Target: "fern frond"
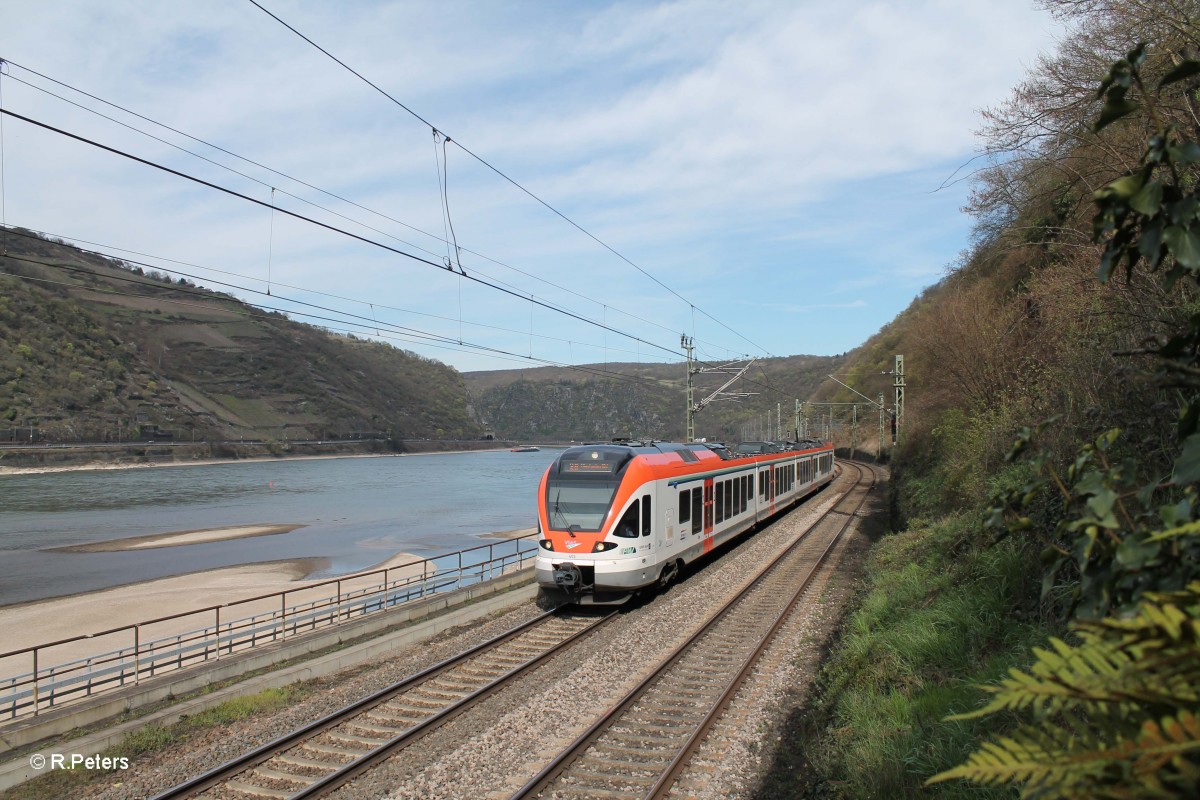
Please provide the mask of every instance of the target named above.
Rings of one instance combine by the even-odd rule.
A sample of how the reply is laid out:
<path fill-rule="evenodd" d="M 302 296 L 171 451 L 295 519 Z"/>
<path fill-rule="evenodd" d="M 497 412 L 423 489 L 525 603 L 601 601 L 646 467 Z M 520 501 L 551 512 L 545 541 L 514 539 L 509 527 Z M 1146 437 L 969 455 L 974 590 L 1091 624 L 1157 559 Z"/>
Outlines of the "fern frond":
<path fill-rule="evenodd" d="M 1108 713 L 1112 704 L 1131 702 L 1135 699 L 1113 690 L 1120 682 L 1121 677 L 1129 672 L 1133 661 L 1129 653 L 1096 636 L 1087 636 L 1079 646 L 1071 646 L 1056 638 L 1050 639 L 1055 652 L 1040 648 L 1033 648 L 1037 659 L 1029 673 L 1013 668 L 999 686 L 982 687 L 996 696 L 992 701 L 979 710 L 951 716 L 950 720 L 973 719 L 1003 710 L 1019 711 L 1030 710 L 1043 715 L 1080 707 L 1095 713 Z"/>
<path fill-rule="evenodd" d="M 1172 776 L 1186 780 L 1200 778 L 1200 718 L 1188 711 L 1182 711 L 1174 717 L 1166 717 L 1160 721 L 1148 720 L 1144 722 L 1139 736 L 1128 748 L 1127 756 L 1132 760 L 1134 776 L 1149 784 L 1179 783 Z"/>
<path fill-rule="evenodd" d="M 1089 749 L 1082 752 L 1072 752 L 1079 740 L 1058 731 L 1061 740 L 1055 740 L 1049 733 L 1024 725 L 1011 736 L 1001 737 L 993 742 L 986 742 L 961 765 L 933 776 L 926 781 L 926 786 L 954 779 L 964 779 L 987 785 L 1021 782 L 1030 790 L 1049 791 L 1081 781 L 1089 776 L 1098 777 L 1112 761 L 1112 753 L 1107 749 Z"/>
<path fill-rule="evenodd" d="M 1076 709 L 1091 715 L 1126 714 L 1136 706 L 1156 707 L 1161 711 L 1192 708 L 1200 701 L 1200 621 L 1174 604 L 1144 601 L 1133 617 L 1079 623 L 1080 643 L 1072 646 L 1057 638 L 1050 639 L 1052 649 L 1034 648 L 1036 660 L 1027 673 L 1014 668 L 998 686 L 981 687 L 995 696 L 981 709 L 948 717 L 951 721 L 974 719 L 1000 711 L 1030 711 L 1043 716 Z"/>
<path fill-rule="evenodd" d="M 925 782 L 927 786 L 955 779 L 963 779 L 985 785 L 1024 783 L 1023 796 L 1142 798 L 1191 796 L 1200 782 L 1200 718 L 1187 711 L 1158 721 L 1145 721 L 1137 737 L 1106 745 L 1093 736 L 1076 736 L 1055 728 L 1040 729 L 1024 726 L 1012 735 L 983 744 L 964 764 L 933 776 Z"/>

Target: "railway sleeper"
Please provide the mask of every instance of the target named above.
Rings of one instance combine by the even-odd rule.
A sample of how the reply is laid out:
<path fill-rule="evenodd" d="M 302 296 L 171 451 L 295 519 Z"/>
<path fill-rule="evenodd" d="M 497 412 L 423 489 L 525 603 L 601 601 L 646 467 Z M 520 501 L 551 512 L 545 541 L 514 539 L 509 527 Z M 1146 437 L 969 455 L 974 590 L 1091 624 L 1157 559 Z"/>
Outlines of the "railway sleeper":
<path fill-rule="evenodd" d="M 485 682 L 493 680 L 499 675 L 508 670 L 497 667 L 493 667 L 477 662 L 469 666 L 465 666 L 460 669 L 461 674 L 470 678 Z"/>
<path fill-rule="evenodd" d="M 626 797 L 631 797 L 637 793 L 642 793 L 654 783 L 658 776 L 657 772 L 627 765 L 624 772 L 619 770 L 614 772 L 596 771 L 589 770 L 585 764 L 577 764 L 572 767 L 570 775 L 576 782 L 576 787 L 581 788 L 584 784 L 589 788 L 608 788 L 619 787 L 628 793 Z M 631 774 L 634 770 L 644 774 Z"/>
<path fill-rule="evenodd" d="M 338 731 L 329 731 L 328 734 L 332 739 L 362 747 L 369 751 L 384 744 L 389 740 L 381 738 L 362 736 L 355 734 Z"/>
<path fill-rule="evenodd" d="M 655 754 L 640 754 L 642 761 L 634 763 L 627 759 L 614 759 L 604 758 L 595 754 L 590 753 L 581 758 L 569 768 L 574 775 L 579 769 L 586 773 L 603 774 L 607 776 L 619 777 L 630 773 L 645 772 L 656 776 L 661 773 L 661 767 L 670 762 L 666 756 L 655 759 L 647 759 L 646 756 Z"/>
<path fill-rule="evenodd" d="M 379 724 L 374 724 L 358 719 L 353 724 L 353 728 L 372 734 L 377 734 L 385 736 L 389 739 L 403 732 L 408 728 Z"/>
<path fill-rule="evenodd" d="M 597 787 L 574 787 L 569 785 L 561 787 L 561 791 L 557 790 L 551 796 L 558 798 L 580 797 L 584 800 L 629 800 L 630 794 L 628 790 L 623 791 Z"/>
<path fill-rule="evenodd" d="M 335 764 L 325 761 L 308 758 L 294 754 L 290 752 L 285 752 L 276 756 L 274 760 L 293 766 L 312 769 L 320 769 L 328 772 L 336 769 L 341 764 Z"/>
<path fill-rule="evenodd" d="M 478 678 L 468 675 L 456 675 L 452 676 L 445 676 L 440 680 L 440 684 L 447 687 L 452 690 L 460 692 L 464 694 L 472 692 L 488 682 L 482 678 Z"/>
<path fill-rule="evenodd" d="M 257 797 L 265 797 L 280 800 L 285 800 L 294 793 L 287 791 L 262 787 L 240 781 L 232 780 L 222 784 L 223 788 L 249 795 Z"/>
<path fill-rule="evenodd" d="M 655 707 L 670 710 L 677 710 L 681 712 L 692 712 L 704 708 L 708 697 L 696 695 L 664 695 L 655 699 Z M 633 709 L 636 711 L 641 709 Z"/>
<path fill-rule="evenodd" d="M 386 725 L 400 727 L 403 731 L 418 724 L 429 716 L 427 715 L 401 711 L 400 710 L 383 712 L 376 710 L 369 713 L 368 718 Z"/>
<path fill-rule="evenodd" d="M 447 705 L 447 698 L 441 697 L 427 693 L 417 693 L 413 692 L 405 697 L 405 704 L 410 707 L 415 713 L 419 713 L 426 716 L 443 708 Z M 461 699 L 462 695 L 452 695 L 453 700 Z"/>
<path fill-rule="evenodd" d="M 695 718 L 694 707 L 689 714 L 671 714 L 665 709 L 644 710 L 638 714 L 638 720 L 643 723 L 660 725 L 673 728 L 693 722 Z"/>
<path fill-rule="evenodd" d="M 618 757 L 625 759 L 645 759 L 652 756 L 660 756 L 664 763 L 669 756 L 662 754 L 658 754 L 638 747 L 626 746 L 618 742 L 600 741 L 591 746 L 590 752 Z"/>
<path fill-rule="evenodd" d="M 510 670 L 514 667 L 524 665 L 529 659 L 516 655 L 511 656 L 498 654 L 492 654 L 487 661 L 481 663 L 482 666 L 493 667 L 502 673 Z"/>
<path fill-rule="evenodd" d="M 369 752 L 370 748 L 352 747 L 348 747 L 337 744 L 332 744 L 321 742 L 304 742 L 303 747 L 314 752 L 340 756 L 348 756 L 355 759 Z"/>
<path fill-rule="evenodd" d="M 253 774 L 258 777 L 268 780 L 278 781 L 292 783 L 300 785 L 306 785 L 313 782 L 310 777 L 300 776 L 292 773 L 260 766 L 253 769 Z"/>
<path fill-rule="evenodd" d="M 659 749 L 676 748 L 680 742 L 680 736 L 674 735 L 675 731 L 664 731 L 661 726 L 648 725 L 644 726 L 636 725 L 623 725 L 623 730 L 619 731 L 614 729 L 612 734 L 619 741 L 628 745 L 640 745 L 644 748 L 649 747 Z"/>
<path fill-rule="evenodd" d="M 430 686 L 424 686 L 419 691 L 419 696 L 423 695 L 437 700 L 444 705 L 450 703 L 456 702 L 475 689 L 473 689 L 465 692 L 451 688 L 446 688 Z"/>

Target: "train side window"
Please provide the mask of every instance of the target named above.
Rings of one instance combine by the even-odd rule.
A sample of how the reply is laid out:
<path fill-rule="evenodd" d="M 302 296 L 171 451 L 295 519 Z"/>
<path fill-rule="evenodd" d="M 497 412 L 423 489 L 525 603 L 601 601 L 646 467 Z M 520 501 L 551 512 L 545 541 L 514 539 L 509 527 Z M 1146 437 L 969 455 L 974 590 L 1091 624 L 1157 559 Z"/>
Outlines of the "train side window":
<path fill-rule="evenodd" d="M 640 501 L 635 500 L 627 510 L 614 530 L 614 535 L 623 538 L 637 538 L 640 513 Z"/>
<path fill-rule="evenodd" d="M 733 489 L 733 481 L 731 480 L 724 483 L 725 502 L 729 517 L 734 516 L 737 512 L 734 502 Z"/>
<path fill-rule="evenodd" d="M 642 536 L 650 536 L 652 529 L 652 496 L 647 494 L 642 496 Z"/>
<path fill-rule="evenodd" d="M 681 525 L 690 522 L 691 516 L 691 490 L 682 490 L 679 495 L 679 505 L 678 520 Z"/>
<path fill-rule="evenodd" d="M 692 533 L 698 533 L 702 530 L 703 520 L 703 496 L 701 486 L 692 490 L 692 507 L 691 511 L 692 523 Z"/>
<path fill-rule="evenodd" d="M 715 487 L 716 490 L 715 507 L 716 522 L 719 523 L 725 519 L 724 510 L 725 510 L 723 484 L 716 484 Z"/>
<path fill-rule="evenodd" d="M 748 475 L 743 478 L 744 483 L 743 488 L 747 505 L 752 498 L 753 497 L 754 481 L 753 475 Z"/>
<path fill-rule="evenodd" d="M 759 495 L 761 499 L 766 499 L 766 472 L 759 472 Z"/>

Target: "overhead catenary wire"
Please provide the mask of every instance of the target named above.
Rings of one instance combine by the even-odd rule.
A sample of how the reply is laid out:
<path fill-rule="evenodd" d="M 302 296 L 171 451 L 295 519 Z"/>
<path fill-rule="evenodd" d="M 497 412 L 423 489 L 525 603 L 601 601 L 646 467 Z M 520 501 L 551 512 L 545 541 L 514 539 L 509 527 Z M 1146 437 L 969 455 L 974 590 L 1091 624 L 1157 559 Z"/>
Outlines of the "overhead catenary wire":
<path fill-rule="evenodd" d="M 451 241 L 448 229 L 444 237 L 439 237 L 403 221 L 234 152 L 103 98 L 26 66 L 11 61 L 3 62 L 95 101 L 241 161 L 259 168 L 439 242 L 449 248 Z M 270 188 L 267 182 L 145 131 L 16 76 L 10 78 L 28 87 L 95 115 L 251 181 Z M 277 189 L 281 194 L 398 242 L 435 258 L 440 256 L 433 251 L 283 189 Z M 467 247 L 455 244 L 459 252 L 466 253 L 599 306 L 601 301 Z M 674 334 L 674 328 L 619 308 L 609 306 L 615 311 L 629 318 Z M 476 268 L 475 272 L 505 285 L 512 286 L 494 276 L 481 272 Z M 712 346 L 734 352 L 727 348 L 708 342 Z"/>
<path fill-rule="evenodd" d="M 606 243 L 495 166 L 472 151 L 455 138 L 452 142 L 464 152 L 608 251 L 641 273 L 674 296 L 734 335 L 770 356 L 770 352 L 694 304 L 678 292 Z M 389 100 L 431 129 L 450 140 L 446 133 L 340 59 L 260 4 L 257 0 L 248 0 L 256 7 Z"/>
<path fill-rule="evenodd" d="M 142 164 L 258 205 L 273 208 L 281 213 L 420 263 L 443 270 L 440 264 L 335 226 L 269 203 L 166 166 L 67 131 L 7 109 L 0 108 L 0 115 L 6 115 L 22 121 Z M 560 314 L 597 327 L 602 327 L 616 334 L 633 340 L 637 340 L 657 349 L 677 355 L 683 355 L 680 351 L 674 350 L 600 323 L 542 300 L 535 299 L 531 302 Z M 472 275 L 461 274 L 459 279 L 472 281 L 522 300 L 526 297 L 516 291 Z"/>
<path fill-rule="evenodd" d="M 454 339 L 409 328 L 383 323 L 380 327 L 386 329 L 388 334 L 380 333 L 381 338 L 409 337 L 401 340 L 455 349 L 468 350 L 511 357 L 523 363 L 531 361 L 546 365 L 583 372 L 626 382 L 656 385 L 668 385 L 672 382 L 597 369 L 584 365 L 568 364 L 538 357 L 529 357 L 499 348 L 466 342 L 461 343 L 461 348 L 448 347 L 456 343 Z M 206 298 L 209 304 L 188 303 L 170 298 L 158 298 L 163 302 L 200 308 L 211 308 L 211 302 L 230 302 L 231 298 L 220 298 L 205 290 L 140 280 L 132 276 L 107 275 L 80 267 L 6 254 L 8 259 L 105 279 L 125 282 L 155 289 Z M 349 317 L 363 319 L 362 322 L 285 309 L 261 304 L 256 308 L 310 318 L 342 325 L 354 325 L 360 335 L 376 327 L 376 323 L 368 324 L 367 318 L 335 311 Z M 231 310 L 232 313 L 255 318 L 270 319 L 270 314 L 258 315 L 252 313 Z M 15 278 L 51 283 L 55 282 L 44 279 L 16 274 L 9 274 Z M 102 293 L 121 294 L 113 289 Z M 94 287 L 86 287 L 90 291 L 101 291 Z M 59 284 L 77 288 L 77 284 Z M 311 304 L 304 304 L 317 309 L 322 307 Z"/>
<path fill-rule="evenodd" d="M 422 346 L 457 351 L 467 350 L 467 347 L 458 347 L 419 340 L 400 335 L 381 334 L 379 338 L 408 343 L 420 343 Z M 549 366 L 601 375 L 604 375 L 599 371 L 583 366 L 538 359 L 532 359 L 537 362 Z M 26 281 L 71 288 L 77 288 L 77 284 L 22 275 L 13 274 L 9 277 Z M 521 364 L 526 364 L 531 360 L 526 357 L 516 354 L 501 355 L 506 351 L 497 350 L 487 355 L 498 360 Z M 198 303 L 189 303 L 171 298 L 160 298 L 159 301 L 183 307 L 204 308 L 208 306 Z M 351 330 L 323 325 L 317 327 L 322 330 L 350 335 L 361 334 L 362 330 Z M 250 319 L 259 319 L 271 321 L 273 315 L 236 312 L 241 316 Z M 123 295 L 114 289 L 103 290 L 94 288 L 89 290 L 102 294 Z M 631 376 L 612 374 L 604 377 L 630 378 Z M 43 262 L 30 262 L 54 266 Z"/>
<path fill-rule="evenodd" d="M 460 340 L 455 348 L 455 339 L 404 326 L 378 322 L 373 312 L 370 318 L 276 295 L 275 299 L 350 318 L 341 318 L 265 305 L 256 306 L 265 310 L 314 319 L 321 322 L 355 326 L 355 330 L 342 332 L 366 334 L 373 330 L 380 338 L 419 344 L 442 349 L 481 352 L 498 359 L 522 363 L 532 362 L 631 383 L 651 385 L 674 385 L 674 381 L 625 374 L 607 369 L 607 360 L 603 369 L 551 360 Z M 133 276 L 105 275 L 89 269 L 8 254 L 9 259 L 111 280 L 122 281 L 157 290 L 204 298 L 210 302 L 206 305 L 165 298 L 160 301 L 190 307 L 211 308 L 211 302 L 230 302 L 208 290 L 161 283 L 153 279 L 139 280 Z M 177 275 L 206 280 L 224 286 L 262 295 L 266 292 L 174 270 Z M 767 388 L 782 397 L 783 393 L 769 384 L 769 378 L 759 365 L 766 383 L 746 379 L 751 383 Z M 271 320 L 270 314 L 257 315 L 238 310 L 233 312 L 249 317 Z M 125 258 L 126 263 L 155 269 L 157 265 Z M 108 258 L 104 253 L 78 248 L 81 252 Z M 19 275 L 12 276 L 51 283 L 55 282 Z M 11 231 L 17 235 L 36 239 L 20 231 Z M 88 287 L 90 291 L 100 291 L 94 287 Z M 121 295 L 119 291 L 106 292 Z"/>
<path fill-rule="evenodd" d="M 176 275 L 201 280 L 224 287 L 254 294 L 271 296 L 266 292 L 246 286 L 213 279 L 176 269 L 171 269 Z M 340 314 L 353 320 L 365 320 L 369 319 L 360 315 L 296 299 L 274 295 L 273 300 L 288 302 L 304 307 L 335 314 Z M 436 334 L 414 328 L 392 324 L 392 328 L 398 330 L 411 332 L 415 335 L 419 335 L 425 338 L 443 340 L 447 342 L 453 342 L 454 338 L 440 334 Z M 185 289 L 172 286 L 170 287 L 160 286 L 156 283 L 147 283 L 146 285 L 162 289 L 166 288 L 170 288 L 176 291 L 185 291 L 190 294 L 195 294 L 203 296 L 208 296 L 207 292 L 200 290 Z M 160 265 L 126 258 L 123 261 L 127 264 L 131 264 L 139 267 L 145 267 L 152 270 L 156 270 Z M 377 328 L 379 324 L 374 314 L 374 306 L 366 301 L 349 300 L 353 302 L 371 305 L 372 313 L 370 319 L 372 325 L 368 326 L 362 323 L 352 322 L 365 328 L 369 328 L 373 326 Z M 76 247 L 80 252 L 105 258 L 112 258 L 108 254 L 83 248 Z M 274 310 L 289 313 L 294 313 L 298 315 L 315 316 L 303 312 L 291 311 L 287 309 L 279 307 L 260 306 Z M 26 238 L 36 238 L 17 230 L 12 231 L 15 235 L 22 236 Z M 295 288 L 301 291 L 308 291 L 299 287 L 287 287 L 290 288 Z M 115 279 L 125 280 L 124 276 L 117 276 Z M 550 339 L 555 337 L 538 336 L 539 338 Z M 459 344 L 468 345 L 462 341 L 460 336 Z M 610 372 L 606 374 L 617 375 L 623 374 Z M 557 366 L 561 366 L 560 362 L 552 362 Z M 581 343 L 592 347 L 598 348 L 598 345 L 588 345 Z M 517 333 L 521 332 L 513 330 L 507 332 Z M 470 345 L 468 349 L 476 346 Z M 324 317 L 319 317 L 322 319 L 329 319 Z M 385 306 L 380 306 L 384 308 L 390 308 Z M 30 262 L 33 263 L 43 263 L 41 262 Z M 339 298 L 337 299 L 349 299 L 347 298 Z"/>
<path fill-rule="evenodd" d="M 202 184 L 239 197 L 261 205 L 265 205 L 271 208 L 272 218 L 272 225 L 273 223 L 273 216 L 275 209 L 295 217 L 329 229 L 333 231 L 341 233 L 364 242 L 378 246 L 404 256 L 434 266 L 439 266 L 431 262 L 420 258 L 388 246 L 383 244 L 347 231 L 345 231 L 335 226 L 329 225 L 318 220 L 314 220 L 303 215 L 297 214 L 278 207 L 273 203 L 265 203 L 246 196 L 215 184 L 210 183 L 186 174 L 154 163 L 120 151 L 82 137 L 53 127 L 24 116 L 22 115 L 5 111 L 6 114 L 38 126 L 52 131 L 78 140 L 88 144 L 91 144 L 119 155 L 125 156 L 134 160 L 157 168 L 190 180 L 192 180 Z M 673 355 L 679 355 L 679 353 L 647 341 L 638 337 L 632 336 L 607 325 L 606 317 L 608 306 L 604 304 L 604 313 L 605 321 L 597 326 L 607 330 L 611 330 L 619 335 L 634 339 L 639 345 L 639 352 L 640 350 L 640 344 L 645 343 L 649 346 L 672 354 Z M 534 300 L 530 301 L 559 312 L 593 325 L 597 324 L 594 320 L 590 320 L 573 313 L 564 311 L 561 309 L 550 304 Z M 748 382 L 761 386 L 770 390 L 772 394 L 783 396 L 783 393 L 777 388 L 771 385 L 770 385 L 768 376 L 763 372 L 763 378 L 769 382 L 767 383 L 760 383 L 752 379 L 748 379 Z M 521 297 L 523 299 L 528 299 L 526 295 L 522 294 L 517 294 L 516 292 L 508 291 L 500 287 L 495 286 L 486 281 L 477 281 L 479 282 L 500 290 L 517 297 Z M 251 180 L 258 180 L 249 176 L 245 176 L 244 174 L 220 164 L 213 162 L 209 159 L 205 159 L 218 166 L 244 176 Z M 630 314 L 619 309 L 613 309 L 616 311 L 632 318 L 639 319 L 643 319 L 635 315 Z M 324 208 L 301 198 L 296 198 L 317 208 Z M 363 224 L 356 220 L 352 220 L 342 215 L 337 215 L 355 224 Z M 564 366 L 552 361 L 542 360 L 542 363 L 546 363 L 557 366 Z M 269 269 L 268 280 L 268 296 L 270 293 L 270 271 Z M 698 309 L 689 304 L 694 315 L 695 311 L 699 310 L 704 313 L 702 309 Z M 510 269 L 515 269 L 499 262 L 495 262 Z M 163 142 L 173 147 L 178 147 L 178 146 L 168 142 Z M 603 370 L 604 374 L 614 375 L 606 370 Z M 605 346 L 605 350 L 610 349 L 606 341 Z M 150 136 L 150 134 L 146 134 L 142 130 L 137 132 Z M 480 256 L 492 261 L 496 261 L 485 256 Z M 607 366 L 608 359 L 606 354 L 605 359 L 605 363 Z M 574 294 L 583 297 L 576 292 L 571 292 Z M 537 338 L 553 338 L 551 337 L 544 337 L 540 336 Z M 263 185 L 268 185 L 259 180 L 258 183 L 263 183 Z M 540 280 L 537 276 L 529 276 Z M 115 120 L 114 121 L 123 125 L 125 124 Z M 405 244 L 412 246 L 412 244 L 406 242 Z M 461 293 L 461 282 L 459 285 Z M 516 357 L 524 358 L 524 356 L 518 356 Z M 337 214 L 337 212 L 329 212 L 332 213 Z M 558 285 L 557 284 L 549 284 L 557 286 Z M 557 287 L 561 289 L 566 287 Z M 660 325 L 658 327 L 666 328 Z M 203 156 L 199 156 L 197 157 L 204 158 Z M 392 236 L 389 234 L 383 234 L 385 235 Z M 2 116 L 0 116 L 0 120 L 2 120 Z M 370 213 L 378 213 L 373 211 Z M 529 274 L 523 272 L 521 274 Z M 600 301 L 592 301 L 596 303 Z M 460 319 L 460 327 L 461 325 L 461 317 Z M 151 137 L 156 139 L 158 137 Z M 185 150 L 184 152 L 191 152 Z M 289 195 L 294 197 L 296 195 Z M 585 298 L 590 300 L 592 298 Z M 460 310 L 460 317 L 461 315 L 461 308 Z M 163 141 L 160 138 L 159 141 Z M 197 155 L 196 153 L 191 155 Z M 318 189 L 317 191 L 323 191 Z M 365 209 L 369 211 L 371 209 Z M 446 243 L 450 245 L 450 242 Z M 520 270 L 514 270 L 520 272 Z M 565 291 L 571 291 L 570 289 Z M 695 324 L 693 319 L 693 325 Z M 461 334 L 460 336 L 460 342 L 461 340 Z M 67 102 L 72 102 L 68 100 Z M 110 119 L 112 118 L 104 117 Z"/>
<path fill-rule="evenodd" d="M 221 284 L 207 275 L 201 275 L 180 270 L 179 266 L 211 273 L 262 282 L 259 278 L 253 276 L 120 247 L 113 245 L 91 241 L 59 232 L 25 229 L 44 237 L 56 237 L 70 241 L 73 247 L 83 252 L 107 258 L 118 258 L 132 264 L 153 269 L 167 269 L 179 275 L 207 282 Z M 528 333 L 522 330 L 466 320 L 383 304 L 291 284 L 274 281 L 274 286 L 361 305 L 371 305 L 375 308 L 449 322 L 457 322 L 479 328 L 524 336 Z M 559 342 L 599 350 L 603 350 L 603 345 L 557 337 L 539 333 L 534 336 L 542 340 Z M 114 256 L 113 253 L 129 254 L 162 263 L 150 263 L 129 258 L 128 255 Z M 16 228 L 8 228 L 12 235 L 34 238 Z M 608 349 L 633 355 L 635 351 L 609 347 Z M 80 243 L 103 249 L 95 250 L 79 247 Z M 223 284 L 238 288 L 243 288 L 233 284 Z"/>

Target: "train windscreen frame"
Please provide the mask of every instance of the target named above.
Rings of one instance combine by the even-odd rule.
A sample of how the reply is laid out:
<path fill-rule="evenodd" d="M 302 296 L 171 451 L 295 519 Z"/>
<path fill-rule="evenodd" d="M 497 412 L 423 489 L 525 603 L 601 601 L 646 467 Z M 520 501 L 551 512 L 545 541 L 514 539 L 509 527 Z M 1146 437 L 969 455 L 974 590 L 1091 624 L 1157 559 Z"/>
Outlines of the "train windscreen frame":
<path fill-rule="evenodd" d="M 610 509 L 620 481 L 609 476 L 594 475 L 583 481 L 577 478 L 565 480 L 550 478 L 547 482 L 546 504 L 549 526 L 554 530 L 593 532 L 600 531 Z"/>

